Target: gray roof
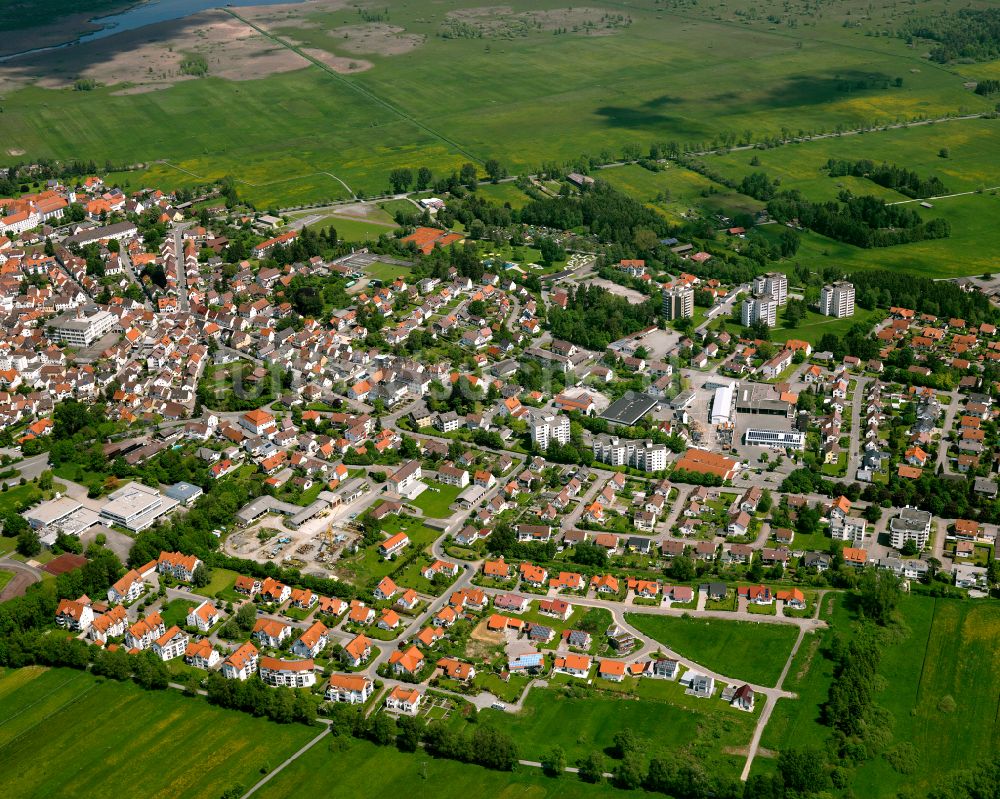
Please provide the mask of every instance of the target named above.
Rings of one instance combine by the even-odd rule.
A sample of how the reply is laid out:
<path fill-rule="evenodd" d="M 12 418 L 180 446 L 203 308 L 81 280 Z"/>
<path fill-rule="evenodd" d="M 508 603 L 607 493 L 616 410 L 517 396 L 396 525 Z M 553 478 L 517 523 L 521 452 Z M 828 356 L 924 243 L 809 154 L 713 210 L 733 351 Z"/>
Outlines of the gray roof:
<path fill-rule="evenodd" d="M 627 391 L 622 397 L 611 405 L 600 417 L 610 422 L 628 426 L 632 426 L 647 413 L 657 406 L 659 400 L 647 394 L 631 391 Z"/>

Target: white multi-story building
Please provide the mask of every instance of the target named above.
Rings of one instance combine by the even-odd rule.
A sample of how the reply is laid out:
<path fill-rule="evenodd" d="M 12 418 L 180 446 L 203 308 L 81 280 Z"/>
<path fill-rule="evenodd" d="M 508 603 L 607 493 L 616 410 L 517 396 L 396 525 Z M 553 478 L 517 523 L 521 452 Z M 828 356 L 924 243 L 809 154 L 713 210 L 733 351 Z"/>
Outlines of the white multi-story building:
<path fill-rule="evenodd" d="M 53 333 L 55 338 L 70 346 L 87 347 L 108 333 L 120 328 L 118 317 L 108 311 L 102 310 L 93 305 L 79 308 L 56 319 L 52 324 Z"/>
<path fill-rule="evenodd" d="M 824 315 L 839 318 L 853 316 L 855 309 L 855 289 L 852 283 L 844 281 L 839 281 L 822 288 L 820 296 L 820 312 Z"/>
<path fill-rule="evenodd" d="M 785 430 L 772 430 L 752 428 L 747 428 L 744 438 L 744 443 L 749 446 L 762 446 L 784 449 L 803 450 L 805 443 L 805 433 L 797 431 Z"/>
<path fill-rule="evenodd" d="M 615 466 L 627 466 L 646 471 L 658 471 L 666 468 L 667 449 L 664 445 L 656 444 L 649 440 L 622 440 L 615 437 L 604 435 L 599 435 L 594 438 L 593 445 L 593 452 L 596 460 Z"/>
<path fill-rule="evenodd" d="M 750 326 L 762 320 L 768 327 L 775 327 L 778 303 L 770 294 L 749 298 L 744 300 L 741 306 L 741 321 L 744 326 Z"/>
<path fill-rule="evenodd" d="M 904 507 L 898 516 L 890 520 L 889 525 L 892 546 L 897 549 L 901 549 L 907 541 L 913 541 L 919 550 L 925 549 L 930 537 L 932 517 L 931 513 L 911 507 Z"/>
<path fill-rule="evenodd" d="M 783 305 L 787 302 L 788 288 L 788 281 L 787 276 L 783 273 L 777 272 L 773 272 L 755 277 L 753 283 L 753 291 L 756 296 L 768 295 L 773 298 L 778 305 Z"/>
<path fill-rule="evenodd" d="M 531 433 L 532 443 L 544 450 L 548 448 L 550 442 L 555 441 L 563 445 L 568 444 L 570 440 L 570 422 L 569 417 L 561 414 L 533 414 L 531 418 Z"/>
<path fill-rule="evenodd" d="M 689 318 L 693 316 L 694 308 L 694 291 L 689 285 L 679 285 L 664 290 L 662 296 L 662 312 L 666 319 L 671 320 L 682 318 Z"/>

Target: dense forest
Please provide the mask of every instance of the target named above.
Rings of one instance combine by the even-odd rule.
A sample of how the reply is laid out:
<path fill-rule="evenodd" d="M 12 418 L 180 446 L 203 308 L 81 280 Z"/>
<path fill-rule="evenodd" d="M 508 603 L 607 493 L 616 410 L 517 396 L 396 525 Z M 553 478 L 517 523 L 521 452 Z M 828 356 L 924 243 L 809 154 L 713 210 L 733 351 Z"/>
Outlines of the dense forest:
<path fill-rule="evenodd" d="M 830 177 L 850 176 L 866 178 L 881 186 L 895 190 L 911 198 L 926 197 L 947 193 L 948 189 L 938 177 L 922 178 L 915 172 L 893 164 L 883 163 L 877 166 L 872 160 L 862 159 L 851 161 L 830 158 L 826 165 Z"/>
<path fill-rule="evenodd" d="M 939 16 L 914 20 L 902 28 L 899 35 L 909 41 L 916 37 L 936 42 L 930 51 L 930 59 L 941 64 L 957 60 L 988 61 L 1000 58 L 1000 8 L 964 8 L 954 13 L 944 13 Z"/>
<path fill-rule="evenodd" d="M 654 298 L 639 304 L 632 304 L 626 299 L 613 294 L 601 287 L 593 285 L 583 285 L 570 293 L 566 308 L 553 307 L 550 312 L 550 320 L 553 338 L 565 340 L 592 350 L 603 351 L 611 342 L 656 323 L 656 315 L 659 304 Z"/>
<path fill-rule="evenodd" d="M 534 200 L 521 210 L 520 221 L 527 224 L 538 225 L 566 230 L 583 227 L 604 243 L 632 244 L 637 230 L 648 230 L 660 236 L 667 235 L 668 226 L 664 218 L 646 206 L 602 181 L 597 181 L 577 199 L 566 196 L 552 199 Z"/>

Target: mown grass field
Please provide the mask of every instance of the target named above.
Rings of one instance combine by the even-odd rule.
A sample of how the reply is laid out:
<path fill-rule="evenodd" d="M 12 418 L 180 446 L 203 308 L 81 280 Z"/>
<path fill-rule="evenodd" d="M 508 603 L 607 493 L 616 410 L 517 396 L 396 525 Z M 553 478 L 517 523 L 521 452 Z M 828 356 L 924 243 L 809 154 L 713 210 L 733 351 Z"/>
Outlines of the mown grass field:
<path fill-rule="evenodd" d="M 531 690 L 522 711 L 514 716 L 489 709 L 481 712 L 481 722 L 492 723 L 506 730 L 519 742 L 521 757 L 537 761 L 553 746 L 562 746 L 569 765 L 595 751 L 611 751 L 615 734 L 629 728 L 643 741 L 647 756 L 685 751 L 736 777 L 743 762 L 742 758 L 724 753 L 727 747 L 739 748 L 747 745 L 752 734 L 754 716 L 732 708 L 718 699 L 698 700 L 685 696 L 679 683 L 665 681 L 648 681 L 656 693 L 646 692 L 638 703 L 632 697 L 601 693 L 572 698 L 559 690 Z"/>
<path fill-rule="evenodd" d="M 476 195 L 501 205 L 508 204 L 514 209 L 519 209 L 525 206 L 530 200 L 528 196 L 515 186 L 513 182 L 481 185 L 476 188 Z"/>
<path fill-rule="evenodd" d="M 626 620 L 640 631 L 678 653 L 720 674 L 759 685 L 772 686 L 776 684 L 799 631 L 795 625 L 745 622 L 715 619 L 626 614 Z"/>
<path fill-rule="evenodd" d="M 99 680 L 82 671 L 30 668 L 0 672 L 0 777 L 0 795 L 7 797 L 45 797 L 100 798 L 135 790 L 145 797 L 199 797 L 215 799 L 238 783 L 248 787 L 259 779 L 262 766 L 274 767 L 315 735 L 317 730 L 298 725 L 281 726 L 234 711 L 223 710 L 175 691 L 149 692 L 130 684 Z"/>
<path fill-rule="evenodd" d="M 338 75 L 314 65 L 292 72 L 235 83 L 214 77 L 185 81 L 160 91 L 120 95 L 112 85 L 85 92 L 31 88 L 4 92 L 4 160 L 80 157 L 152 165 L 148 171 L 135 173 L 129 182 L 189 185 L 225 175 L 235 176 L 244 195 L 263 208 L 343 197 L 346 191 L 330 174 L 367 193 L 386 190 L 392 167 L 429 165 L 440 175 L 468 161 L 499 157 L 512 173 L 533 169 L 546 160 L 562 160 L 586 153 L 620 153 L 624 145 L 674 140 L 696 148 L 727 132 L 756 139 L 788 129 L 810 131 L 888 120 L 990 109 L 992 104 L 962 88 L 962 75 L 925 61 L 899 39 L 865 37 L 866 30 L 843 28 L 839 12 L 819 21 L 811 10 L 791 9 L 782 24 L 735 14 L 750 7 L 742 0 L 722 10 L 696 7 L 669 9 L 647 0 L 626 7 L 594 0 L 594 21 L 607 14 L 629 18 L 631 25 L 590 33 L 570 20 L 564 0 L 513 0 L 498 22 L 524 11 L 551 13 L 541 29 L 528 27 L 523 35 L 447 38 L 440 35 L 450 14 L 468 7 L 466 0 L 448 0 L 432 6 L 389 0 L 389 23 L 422 40 L 402 54 L 348 51 L 338 28 L 359 23 L 353 10 L 317 10 L 264 26 L 288 42 L 371 63 L 371 69 Z M 896 9 L 869 12 L 873 25 L 887 24 Z M 82 64 L 98 58 L 87 44 L 75 53 Z M 565 16 L 567 33 L 552 35 Z M 902 87 L 891 85 L 896 76 L 906 76 Z"/>
<path fill-rule="evenodd" d="M 520 767 L 514 772 L 498 772 L 453 761 L 436 759 L 424 753 L 404 754 L 391 747 L 378 747 L 371 743 L 349 740 L 341 747 L 331 740 L 331 744 L 319 743 L 260 789 L 255 795 L 261 799 L 283 799 L 287 797 L 328 795 L 334 790 L 338 796 L 388 796 L 433 797 L 437 799 L 467 799 L 471 797 L 494 797 L 498 799 L 561 799 L 569 795 L 586 799 L 646 796 L 644 792 L 621 791 L 606 784 L 590 785 L 569 774 L 558 780 L 545 776 L 539 768 Z"/>
<path fill-rule="evenodd" d="M 455 486 L 428 480 L 424 482 L 429 486 L 416 498 L 408 501 L 408 504 L 420 509 L 426 517 L 437 519 L 449 517 L 452 513 L 451 506 L 463 489 Z"/>

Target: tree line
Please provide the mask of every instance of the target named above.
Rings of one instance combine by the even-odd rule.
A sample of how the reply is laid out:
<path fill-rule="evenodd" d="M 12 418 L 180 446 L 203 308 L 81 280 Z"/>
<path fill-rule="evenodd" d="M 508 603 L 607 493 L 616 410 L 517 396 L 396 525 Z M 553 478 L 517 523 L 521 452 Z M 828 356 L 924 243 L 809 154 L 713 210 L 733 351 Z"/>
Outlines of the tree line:
<path fill-rule="evenodd" d="M 989 61 L 1000 58 L 1000 9 L 993 7 L 981 8 L 963 8 L 955 12 L 942 11 L 938 16 L 930 16 L 908 22 L 900 30 L 899 35 L 911 42 L 915 38 L 927 39 L 936 43 L 929 53 L 930 60 L 940 63 L 948 63 L 959 59 L 977 61 Z"/>

